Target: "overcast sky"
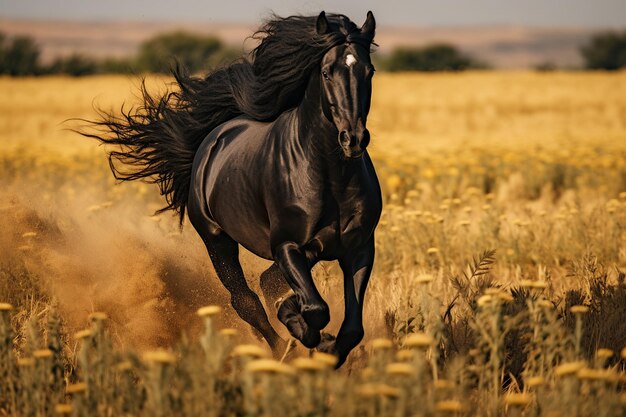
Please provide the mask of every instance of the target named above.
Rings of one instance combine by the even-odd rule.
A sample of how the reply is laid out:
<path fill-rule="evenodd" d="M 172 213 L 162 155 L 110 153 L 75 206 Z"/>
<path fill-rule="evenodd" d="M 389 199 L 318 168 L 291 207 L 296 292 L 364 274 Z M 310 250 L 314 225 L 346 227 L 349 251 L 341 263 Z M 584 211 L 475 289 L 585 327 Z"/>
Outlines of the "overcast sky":
<path fill-rule="evenodd" d="M 211 0 L 0 0 L 0 17 L 48 19 L 95 20 L 189 21 L 256 23 L 273 11 L 280 15 L 316 13 L 322 10 L 344 13 L 357 22 L 362 20 L 367 10 L 373 10 L 380 24 L 411 26 L 440 26 L 500 24 L 547 26 L 626 27 L 626 0 L 327 0 L 266 0 L 262 1 L 228 0 L 215 1 Z"/>

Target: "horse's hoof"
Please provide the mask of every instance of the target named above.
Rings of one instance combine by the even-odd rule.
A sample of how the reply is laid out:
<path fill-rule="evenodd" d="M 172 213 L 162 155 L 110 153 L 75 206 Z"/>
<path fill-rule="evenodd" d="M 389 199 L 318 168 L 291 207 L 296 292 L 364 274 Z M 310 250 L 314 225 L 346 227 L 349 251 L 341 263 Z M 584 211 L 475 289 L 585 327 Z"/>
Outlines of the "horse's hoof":
<path fill-rule="evenodd" d="M 314 329 L 319 330 L 323 329 L 329 323 L 330 319 L 330 314 L 328 306 L 325 304 L 321 304 L 317 305 L 307 305 L 303 306 L 302 311 L 302 316 L 309 327 Z"/>
<path fill-rule="evenodd" d="M 321 341 L 321 335 L 319 331 L 309 327 L 305 325 L 306 329 L 301 340 L 300 340 L 302 344 L 306 347 L 310 349 L 317 347 Z"/>
<path fill-rule="evenodd" d="M 280 302 L 277 309 L 278 318 L 286 327 L 292 336 L 301 342 L 306 348 L 315 348 L 320 342 L 320 331 L 308 326 L 306 322 L 299 311 L 299 306 L 295 294 L 291 294 Z"/>

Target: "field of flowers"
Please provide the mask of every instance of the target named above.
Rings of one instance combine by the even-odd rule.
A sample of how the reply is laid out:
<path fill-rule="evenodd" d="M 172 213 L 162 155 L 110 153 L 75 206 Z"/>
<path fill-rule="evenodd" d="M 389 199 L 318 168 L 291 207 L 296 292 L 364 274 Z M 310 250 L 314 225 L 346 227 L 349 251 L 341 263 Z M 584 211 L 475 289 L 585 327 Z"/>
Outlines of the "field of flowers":
<path fill-rule="evenodd" d="M 0 79 L 0 239 L 0 415 L 43 416 L 58 414 L 81 416 L 355 416 L 617 416 L 626 413 L 626 283 L 626 73 L 471 72 L 460 74 L 376 74 L 369 126 L 373 136 L 370 150 L 383 188 L 385 207 L 377 233 L 377 257 L 365 307 L 366 339 L 339 371 L 333 371 L 333 358 L 296 347 L 280 361 L 270 359 L 262 341 L 238 319 L 214 274 L 201 242 L 188 223 L 181 231 L 174 216 L 153 214 L 163 203 L 154 185 L 138 183 L 115 184 L 108 168 L 104 149 L 70 131 L 80 123 L 70 118 L 94 118 L 94 106 L 118 110 L 123 102 L 133 105 L 138 80 L 124 77 Z M 342 315 L 342 284 L 337 265 L 326 263 L 314 267 L 316 282 L 331 307 L 330 331 L 337 331 Z M 245 252 L 240 256 L 253 288 L 258 288 L 258 276 L 268 264 Z M 149 86 L 160 90 L 171 79 L 150 77 Z"/>

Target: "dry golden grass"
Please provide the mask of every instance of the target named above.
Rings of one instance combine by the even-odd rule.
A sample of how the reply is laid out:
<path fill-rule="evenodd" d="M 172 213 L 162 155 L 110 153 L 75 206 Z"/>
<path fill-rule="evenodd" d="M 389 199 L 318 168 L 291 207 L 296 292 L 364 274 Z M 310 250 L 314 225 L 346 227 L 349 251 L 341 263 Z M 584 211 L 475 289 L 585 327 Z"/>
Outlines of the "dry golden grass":
<path fill-rule="evenodd" d="M 331 403 L 333 415 L 495 415 L 578 410 L 586 416 L 600 397 L 603 408 L 618 407 L 622 361 L 618 355 L 626 339 L 626 294 L 620 273 L 626 267 L 626 73 L 587 73 L 471 72 L 460 74 L 377 74 L 369 123 L 372 134 L 371 150 L 384 191 L 385 207 L 377 235 L 377 260 L 366 303 L 366 341 L 385 336 L 404 349 L 395 354 L 388 341 L 373 341 L 373 349 L 356 349 L 343 374 L 322 383 L 312 363 L 295 363 L 311 372 L 291 386 L 292 370 L 269 362 L 254 365 L 254 375 L 220 374 L 215 370 L 227 362 L 229 369 L 244 369 L 246 354 L 227 359 L 231 346 L 218 344 L 209 366 L 214 395 L 233 395 L 230 412 L 245 410 L 250 414 L 287 413 L 270 392 L 256 386 L 273 383 L 292 400 L 306 394 L 307 401 L 295 415 L 327 415 Z M 106 311 L 114 345 L 142 350 L 175 345 L 182 331 L 197 336 L 205 319 L 241 328 L 237 341 L 254 342 L 254 335 L 234 316 L 198 239 L 189 225 L 180 233 L 174 217 L 151 215 L 162 203 L 153 185 L 113 183 L 103 149 L 65 129 L 77 125 L 66 118 L 94 118 L 93 103 L 107 109 L 133 102 L 136 79 L 108 76 L 89 78 L 0 79 L 4 99 L 0 104 L 0 228 L 0 302 L 11 302 L 15 349 L 31 391 L 44 390 L 27 370 L 48 359 L 64 361 L 69 381 L 76 383 L 99 361 L 125 364 L 114 374 L 100 374 L 101 397 L 91 392 L 78 407 L 81 411 L 113 399 L 110 383 L 128 390 L 128 404 L 109 404 L 110 410 L 128 409 L 131 416 L 162 410 L 165 416 L 177 411 L 175 403 L 160 403 L 162 391 L 176 398 L 186 385 L 200 390 L 202 377 L 193 370 L 199 347 L 184 346 L 174 355 L 160 351 L 150 365 L 140 365 L 135 356 L 126 357 L 101 341 L 84 350 L 57 333 L 74 334 L 94 310 Z M 330 329 L 338 329 L 342 312 L 341 279 L 336 266 L 324 264 L 315 267 L 316 279 L 334 314 Z M 267 263 L 244 253 L 243 260 L 253 285 Z M 198 318 L 195 311 L 210 302 L 224 306 L 223 315 Z M 58 380 L 38 406 L 64 402 Z M 28 359 L 44 347 L 56 352 L 51 358 Z M 327 400 L 340 394 L 349 397 L 344 409 Z M 160 89 L 167 78 L 149 78 L 149 85 Z M 197 392 L 189 402 L 208 407 Z M 420 409 L 415 398 L 428 395 L 428 404 Z M 200 346 L 216 342 L 204 333 Z M 148 402 L 140 403 L 143 389 L 148 390 Z M 357 384 L 347 386 L 342 378 L 352 378 Z M 95 327 L 83 341 L 103 330 Z M 132 383 L 139 372 L 141 384 Z M 177 383 L 165 385 L 166 376 Z M 587 402 L 580 393 L 592 394 Z"/>

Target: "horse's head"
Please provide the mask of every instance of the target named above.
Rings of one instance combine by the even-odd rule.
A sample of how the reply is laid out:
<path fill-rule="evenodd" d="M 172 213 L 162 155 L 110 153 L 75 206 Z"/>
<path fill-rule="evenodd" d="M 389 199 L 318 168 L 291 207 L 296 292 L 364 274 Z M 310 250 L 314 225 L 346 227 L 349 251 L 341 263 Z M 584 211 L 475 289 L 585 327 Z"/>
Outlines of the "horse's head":
<path fill-rule="evenodd" d="M 330 49 L 324 56 L 320 64 L 321 77 L 322 107 L 325 115 L 336 127 L 338 131 L 338 142 L 346 158 L 360 158 L 370 141 L 370 135 L 366 125 L 370 107 L 372 88 L 372 77 L 375 70 L 370 59 L 370 45 L 373 41 L 375 30 L 375 20 L 373 14 L 369 11 L 365 22 L 357 32 L 348 34 L 346 42 Z M 323 11 L 317 19 L 317 32 L 321 35 L 335 29 L 330 25 Z"/>

